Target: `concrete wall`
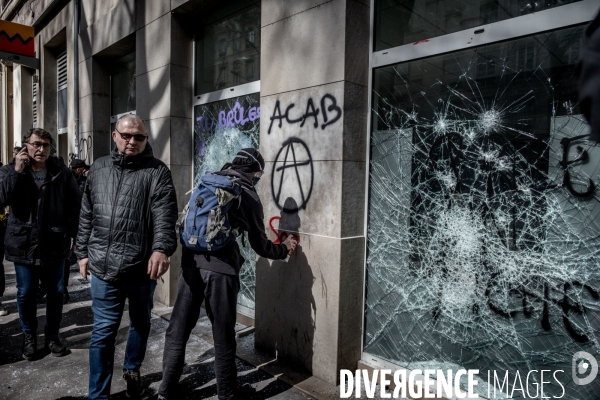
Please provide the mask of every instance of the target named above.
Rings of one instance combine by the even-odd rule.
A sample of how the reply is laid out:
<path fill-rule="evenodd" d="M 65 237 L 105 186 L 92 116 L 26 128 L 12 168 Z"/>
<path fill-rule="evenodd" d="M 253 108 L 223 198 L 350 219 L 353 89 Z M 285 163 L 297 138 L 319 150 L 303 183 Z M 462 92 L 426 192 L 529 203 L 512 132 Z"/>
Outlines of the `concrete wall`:
<path fill-rule="evenodd" d="M 13 113 L 20 116 L 20 117 L 14 120 L 13 127 L 13 137 L 20 142 L 23 135 L 33 126 L 32 103 L 32 69 L 15 64 L 13 71 Z"/>
<path fill-rule="evenodd" d="M 300 242 L 298 249 L 288 262 L 260 259 L 257 265 L 256 324 L 256 346 L 306 368 L 315 376 L 331 383 L 337 383 L 340 368 L 354 369 L 360 357 L 364 255 L 364 231 L 363 227 L 366 138 L 369 14 L 367 3 L 351 0 L 281 2 L 276 0 L 262 1 L 261 116 L 261 151 L 267 163 L 267 175 L 261 182 L 266 219 L 279 227 L 279 234 L 285 231 L 299 232 Z"/>

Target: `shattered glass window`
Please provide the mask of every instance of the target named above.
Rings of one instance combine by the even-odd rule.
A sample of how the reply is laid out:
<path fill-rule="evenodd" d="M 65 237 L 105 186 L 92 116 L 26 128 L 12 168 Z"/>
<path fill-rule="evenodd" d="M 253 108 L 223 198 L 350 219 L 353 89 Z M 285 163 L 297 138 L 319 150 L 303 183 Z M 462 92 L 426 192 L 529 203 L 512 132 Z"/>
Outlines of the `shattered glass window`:
<path fill-rule="evenodd" d="M 200 182 L 201 176 L 208 172 L 219 171 L 225 163 L 231 162 L 240 149 L 252 147 L 258 149 L 260 132 L 259 128 L 260 112 L 260 102 L 259 93 L 249 95 L 198 106 L 194 109 L 194 179 L 196 185 Z M 256 254 L 251 248 L 247 239 L 243 245 L 241 235 L 237 240 L 245 261 L 240 271 L 240 291 L 238 297 L 238 304 L 253 309 L 255 308 L 255 280 Z"/>
<path fill-rule="evenodd" d="M 375 40 L 374 47 L 375 51 L 379 51 L 402 45 L 419 41 L 476 27 L 577 2 L 583 0 L 549 0 L 543 1 L 521 0 L 375 0 Z"/>
<path fill-rule="evenodd" d="M 564 399 L 596 400 L 600 381 L 586 386 L 575 385 L 571 377 L 572 357 L 581 350 L 599 357 L 597 333 L 600 321 L 600 147 L 585 139 L 590 130 L 577 106 L 575 67 L 584 27 L 579 26 L 381 68 L 374 71 L 370 174 L 367 274 L 364 351 L 410 369 L 480 369 L 480 377 L 486 382 L 488 371 L 510 371 L 509 384 L 513 398 L 526 398 L 516 378 L 517 371 L 531 394 L 544 378 L 544 396 L 562 396 L 562 388 L 554 379 L 540 376 L 540 369 L 555 371 L 565 389 Z M 487 397 L 487 382 L 478 385 L 479 395 Z M 525 377 L 531 369 L 533 373 L 525 384 Z"/>

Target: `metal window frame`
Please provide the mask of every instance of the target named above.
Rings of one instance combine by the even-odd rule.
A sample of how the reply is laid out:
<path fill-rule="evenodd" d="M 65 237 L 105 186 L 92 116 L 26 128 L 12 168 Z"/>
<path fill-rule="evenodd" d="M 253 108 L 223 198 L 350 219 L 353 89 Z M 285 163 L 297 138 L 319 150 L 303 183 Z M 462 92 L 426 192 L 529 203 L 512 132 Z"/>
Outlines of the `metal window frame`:
<path fill-rule="evenodd" d="M 586 0 L 554 8 L 489 24 L 396 47 L 376 52 L 373 51 L 375 14 L 375 0 L 370 0 L 370 23 L 368 101 L 366 159 L 367 171 L 365 179 L 366 191 L 364 210 L 364 252 L 362 325 L 364 329 L 365 325 L 366 287 L 368 239 L 368 216 L 370 195 L 369 191 L 370 177 L 370 156 L 372 123 L 373 83 L 374 71 L 379 68 L 422 58 L 454 52 L 488 44 L 495 43 L 581 24 L 591 21 L 599 11 L 600 5 L 597 0 Z M 406 368 L 364 351 L 364 330 L 361 334 L 361 360 L 380 369 L 406 369 Z"/>

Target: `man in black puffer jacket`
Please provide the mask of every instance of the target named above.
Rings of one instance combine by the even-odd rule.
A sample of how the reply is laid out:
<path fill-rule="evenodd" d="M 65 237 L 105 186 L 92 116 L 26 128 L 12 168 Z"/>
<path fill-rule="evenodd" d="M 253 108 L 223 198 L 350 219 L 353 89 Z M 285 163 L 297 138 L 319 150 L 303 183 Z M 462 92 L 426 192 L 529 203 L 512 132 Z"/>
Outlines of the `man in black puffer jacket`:
<path fill-rule="evenodd" d="M 8 261 L 14 262 L 17 282 L 17 303 L 20 319 L 21 328 L 24 334 L 23 357 L 28 360 L 37 358 L 37 306 L 38 284 L 40 279 L 47 294 L 46 305 L 45 348 L 55 356 L 63 356 L 68 353 L 67 348 L 58 339 L 59 328 L 62 317 L 63 295 L 63 279 L 69 279 L 64 276 L 63 265 L 71 246 L 71 240 L 76 236 L 81 198 L 81 193 L 71 171 L 55 158 L 49 155 L 54 141 L 50 133 L 40 128 L 30 129 L 23 139 L 24 146 L 12 162 L 0 169 L 0 210 L 9 205 L 10 209 L 5 238 L 5 256 Z"/>
<path fill-rule="evenodd" d="M 115 350 L 115 340 L 127 297 L 129 301 L 129 315 L 131 323 L 123 368 L 123 378 L 127 381 L 127 397 L 139 397 L 145 391 L 141 384 L 139 371 L 144 357 L 150 329 L 150 320 L 156 279 L 165 273 L 169 267 L 169 258 L 177 248 L 175 226 L 178 212 L 175 192 L 170 171 L 164 163 L 154 157 L 151 147 L 147 142 L 146 127 L 139 116 L 127 115 L 118 120 L 112 136 L 116 146 L 111 155 L 96 160 L 91 167 L 83 197 L 76 251 L 81 274 L 86 280 L 89 272 L 93 275 L 91 279 L 92 308 L 94 323 L 89 348 L 90 356 L 89 399 L 109 399 Z"/>

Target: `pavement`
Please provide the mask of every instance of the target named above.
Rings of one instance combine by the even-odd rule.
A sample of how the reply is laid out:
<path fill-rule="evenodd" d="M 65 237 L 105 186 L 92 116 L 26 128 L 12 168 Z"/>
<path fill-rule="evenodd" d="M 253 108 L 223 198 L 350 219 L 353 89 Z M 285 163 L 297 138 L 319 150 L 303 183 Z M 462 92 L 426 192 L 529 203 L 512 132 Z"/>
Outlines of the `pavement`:
<path fill-rule="evenodd" d="M 69 281 L 70 302 L 64 306 L 60 334 L 70 348 L 70 355 L 58 358 L 48 355 L 31 362 L 21 358 L 22 336 L 19 324 L 16 302 L 15 274 L 13 263 L 4 262 L 7 288 L 1 302 L 11 311 L 8 316 L 0 317 L 0 399 L 36 400 L 55 399 L 86 399 L 89 369 L 88 347 L 93 321 L 89 284 L 79 276 L 77 265 L 72 266 Z M 339 390 L 303 372 L 299 372 L 271 357 L 257 352 L 253 345 L 254 339 L 252 333 L 238 339 L 238 354 L 242 358 L 237 358 L 238 382 L 251 384 L 257 391 L 251 399 L 306 400 L 316 398 L 338 398 Z M 180 383 L 180 399 L 216 399 L 216 383 L 213 365 L 214 353 L 210 324 L 206 315 L 202 315 L 187 344 L 186 365 Z M 165 333 L 171 309 L 157 306 L 153 311 L 152 327 L 144 363 L 141 370 L 142 380 L 150 388 L 144 398 L 155 399 L 162 378 L 161 367 Z M 125 399 L 125 383 L 121 377 L 121 369 L 128 332 L 129 320 L 126 308 L 116 341 L 115 371 L 112 382 L 112 399 Z M 38 303 L 39 330 L 43 332 L 45 321 L 45 303 Z M 252 330 L 240 324 L 235 330 L 247 333 Z M 38 340 L 38 348 L 43 347 L 44 339 L 42 334 Z"/>

